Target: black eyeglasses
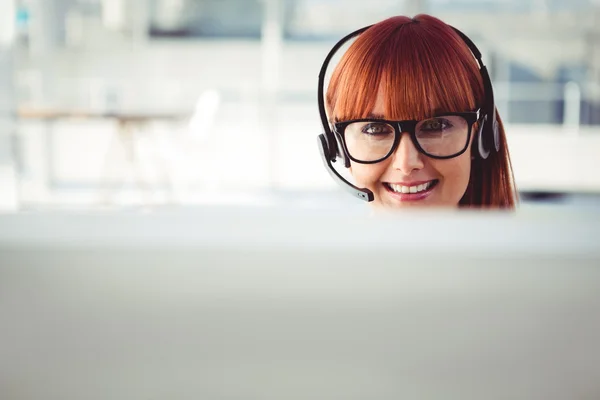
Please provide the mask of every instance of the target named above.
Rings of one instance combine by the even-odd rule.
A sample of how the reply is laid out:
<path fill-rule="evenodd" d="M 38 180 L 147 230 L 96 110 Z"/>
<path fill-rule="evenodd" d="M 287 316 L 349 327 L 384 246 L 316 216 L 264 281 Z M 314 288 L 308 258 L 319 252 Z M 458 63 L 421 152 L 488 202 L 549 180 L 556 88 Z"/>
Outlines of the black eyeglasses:
<path fill-rule="evenodd" d="M 465 152 L 469 144 L 473 125 L 480 118 L 480 110 L 472 112 L 448 113 L 421 120 L 392 121 L 381 119 L 361 119 L 339 122 L 334 124 L 334 130 L 338 135 L 349 158 L 357 163 L 370 164 L 385 160 L 396 150 L 403 132 L 409 133 L 413 143 L 420 152 L 432 158 L 439 159 L 447 159 L 459 156 Z"/>

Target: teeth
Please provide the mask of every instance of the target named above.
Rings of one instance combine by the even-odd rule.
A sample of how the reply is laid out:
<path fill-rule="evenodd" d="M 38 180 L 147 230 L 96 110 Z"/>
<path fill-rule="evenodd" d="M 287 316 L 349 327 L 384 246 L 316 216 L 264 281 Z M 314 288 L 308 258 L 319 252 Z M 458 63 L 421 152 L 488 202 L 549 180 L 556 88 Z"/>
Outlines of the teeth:
<path fill-rule="evenodd" d="M 402 193 L 406 194 L 411 193 L 418 193 L 426 190 L 430 188 L 433 182 L 429 182 L 424 184 L 413 186 L 405 186 L 393 184 L 389 184 L 389 187 L 394 191 L 398 193 Z"/>

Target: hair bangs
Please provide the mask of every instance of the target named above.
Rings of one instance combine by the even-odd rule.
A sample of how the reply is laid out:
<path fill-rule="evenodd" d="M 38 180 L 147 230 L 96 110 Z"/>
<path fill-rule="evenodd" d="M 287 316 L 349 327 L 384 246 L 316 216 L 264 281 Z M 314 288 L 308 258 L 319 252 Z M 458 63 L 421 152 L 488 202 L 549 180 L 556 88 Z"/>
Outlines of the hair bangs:
<path fill-rule="evenodd" d="M 483 105 L 483 83 L 475 59 L 460 37 L 447 25 L 433 17 L 420 15 L 413 19 L 406 17 L 394 17 L 374 26 L 363 33 L 348 50 L 332 76 L 327 95 L 331 118 L 336 121 L 363 118 L 372 113 L 379 95 L 383 96 L 384 116 L 389 119 L 424 119 L 440 113 L 473 111 Z"/>
<path fill-rule="evenodd" d="M 326 96 L 326 105 L 330 120 L 337 121 L 365 118 L 371 113 L 377 101 L 381 79 L 388 68 L 389 61 L 387 55 L 390 51 L 389 37 L 393 34 L 400 24 L 412 21 L 407 17 L 394 17 L 395 23 L 380 23 L 363 32 L 354 42 L 345 53 L 334 71 L 329 84 Z"/>

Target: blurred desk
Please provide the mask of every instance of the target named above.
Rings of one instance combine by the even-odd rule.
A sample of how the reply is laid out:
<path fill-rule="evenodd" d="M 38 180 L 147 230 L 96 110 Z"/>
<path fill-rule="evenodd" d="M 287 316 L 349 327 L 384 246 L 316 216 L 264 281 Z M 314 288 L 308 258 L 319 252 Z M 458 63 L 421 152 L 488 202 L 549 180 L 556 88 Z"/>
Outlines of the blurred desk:
<path fill-rule="evenodd" d="M 57 187 L 55 168 L 56 153 L 53 145 L 55 133 L 54 128 L 54 123 L 63 120 L 111 120 L 116 122 L 116 141 L 123 146 L 130 166 L 135 168 L 139 161 L 135 148 L 133 136 L 143 130 L 151 122 L 179 122 L 184 121 L 190 117 L 192 113 L 178 112 L 151 112 L 134 110 L 108 111 L 103 111 L 79 109 L 26 108 L 19 108 L 16 115 L 17 120 L 36 120 L 42 122 L 45 130 L 44 135 L 45 169 L 44 184 L 49 190 Z M 111 147 L 108 148 L 103 173 L 110 167 L 110 158 Z M 136 185 L 143 185 L 141 178 L 138 173 L 135 180 Z"/>
<path fill-rule="evenodd" d="M 151 121 L 163 120 L 170 121 L 176 121 L 188 118 L 191 114 L 182 112 L 162 113 L 154 112 L 124 111 L 112 112 L 88 110 L 66 109 L 52 109 L 20 108 L 17 112 L 16 118 L 22 119 L 52 121 L 62 119 L 112 119 L 120 122 L 131 123 L 145 123 Z"/>

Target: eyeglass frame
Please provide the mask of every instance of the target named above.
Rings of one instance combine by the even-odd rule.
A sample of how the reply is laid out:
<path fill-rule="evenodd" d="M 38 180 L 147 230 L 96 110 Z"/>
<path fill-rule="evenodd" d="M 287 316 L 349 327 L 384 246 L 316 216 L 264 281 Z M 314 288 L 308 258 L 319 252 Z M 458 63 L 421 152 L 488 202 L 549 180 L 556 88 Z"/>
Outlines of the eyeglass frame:
<path fill-rule="evenodd" d="M 337 122 L 333 124 L 334 131 L 341 143 L 347 157 L 354 162 L 362 164 L 374 164 L 383 161 L 391 156 L 397 149 L 403 132 L 408 133 L 414 145 L 421 154 L 434 159 L 449 159 L 457 157 L 463 154 L 468 148 L 471 138 L 473 126 L 481 118 L 481 108 L 475 111 L 463 112 L 452 112 L 439 114 L 422 120 L 389 120 L 373 118 L 356 119 Z M 427 153 L 418 142 L 416 135 L 416 127 L 418 123 L 426 120 L 446 116 L 459 116 L 465 119 L 468 124 L 468 135 L 463 149 L 455 154 L 447 156 L 437 156 Z M 373 161 L 367 161 L 359 160 L 353 157 L 348 150 L 345 135 L 345 129 L 351 124 L 357 122 L 376 122 L 388 124 L 394 128 L 395 134 L 394 141 L 389 152 L 383 157 Z"/>

